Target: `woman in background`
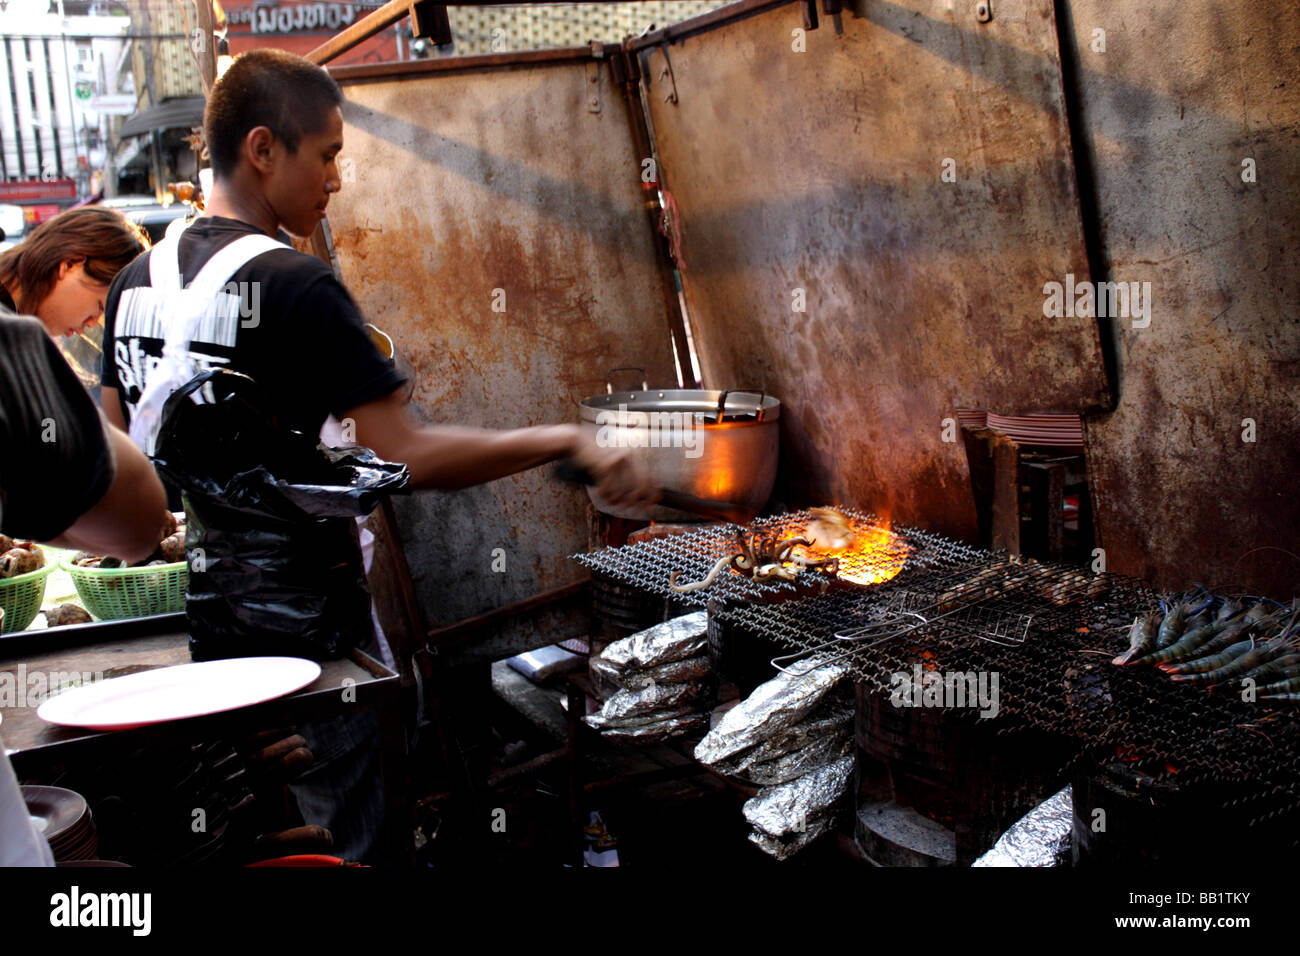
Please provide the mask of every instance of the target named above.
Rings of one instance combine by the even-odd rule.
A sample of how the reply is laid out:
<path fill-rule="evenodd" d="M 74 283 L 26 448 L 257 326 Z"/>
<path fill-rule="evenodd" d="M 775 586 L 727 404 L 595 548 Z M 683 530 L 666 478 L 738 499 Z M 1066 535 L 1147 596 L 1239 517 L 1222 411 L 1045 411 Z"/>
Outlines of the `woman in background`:
<path fill-rule="evenodd" d="M 104 207 L 91 206 L 68 210 L 38 225 L 22 243 L 0 254 L 0 305 L 39 318 L 52 338 L 72 336 L 97 322 L 102 315 L 109 285 L 119 271 L 150 246 L 146 234 L 117 211 Z"/>

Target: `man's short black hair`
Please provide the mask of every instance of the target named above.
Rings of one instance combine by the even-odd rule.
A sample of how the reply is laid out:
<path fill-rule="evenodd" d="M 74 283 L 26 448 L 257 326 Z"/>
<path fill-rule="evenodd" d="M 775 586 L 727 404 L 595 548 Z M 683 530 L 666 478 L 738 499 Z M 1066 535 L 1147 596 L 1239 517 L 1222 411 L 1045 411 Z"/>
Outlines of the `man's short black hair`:
<path fill-rule="evenodd" d="M 296 152 L 304 135 L 316 133 L 324 128 L 328 111 L 342 103 L 342 92 L 327 71 L 302 57 L 277 49 L 261 48 L 238 56 L 210 91 L 204 114 L 204 134 L 215 178 L 231 175 L 237 167 L 241 143 L 249 131 L 259 126 L 266 126 L 292 152 Z"/>

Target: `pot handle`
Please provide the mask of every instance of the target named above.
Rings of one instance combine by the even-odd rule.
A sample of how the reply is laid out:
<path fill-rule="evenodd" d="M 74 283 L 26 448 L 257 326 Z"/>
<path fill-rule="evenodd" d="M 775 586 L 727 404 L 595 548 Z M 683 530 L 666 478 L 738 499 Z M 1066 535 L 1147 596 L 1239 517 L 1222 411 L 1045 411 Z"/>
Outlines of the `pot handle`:
<path fill-rule="evenodd" d="M 626 371 L 637 371 L 641 373 L 642 377 L 642 391 L 648 391 L 648 386 L 644 376 L 646 370 L 642 367 L 617 367 L 609 370 L 607 374 L 607 394 L 613 394 L 612 380 L 612 376 L 615 372 Z"/>
<path fill-rule="evenodd" d="M 756 409 L 756 422 L 762 422 L 764 411 L 763 405 L 766 397 L 765 389 L 738 388 L 722 390 L 719 399 L 716 414 L 715 423 L 722 423 L 726 400 L 729 393 L 746 393 L 751 394 L 756 393 L 760 396 Z"/>

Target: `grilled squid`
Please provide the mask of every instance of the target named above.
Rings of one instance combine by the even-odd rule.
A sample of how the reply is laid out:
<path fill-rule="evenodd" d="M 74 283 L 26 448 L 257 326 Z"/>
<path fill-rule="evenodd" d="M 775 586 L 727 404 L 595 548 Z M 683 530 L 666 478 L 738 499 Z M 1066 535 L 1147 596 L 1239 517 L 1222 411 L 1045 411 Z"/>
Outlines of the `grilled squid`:
<path fill-rule="evenodd" d="M 805 529 L 805 533 L 811 542 L 811 546 L 823 550 L 843 550 L 851 546 L 855 537 L 855 533 L 847 517 L 834 508 L 815 507 L 809 509 L 814 518 Z"/>
<path fill-rule="evenodd" d="M 681 572 L 677 571 L 672 572 L 669 583 L 670 588 L 676 592 L 683 593 L 700 589 L 707 587 L 713 583 L 724 568 L 735 560 L 735 556 L 728 555 L 718 560 L 705 578 L 699 581 L 680 586 L 676 584 L 676 579 Z"/>

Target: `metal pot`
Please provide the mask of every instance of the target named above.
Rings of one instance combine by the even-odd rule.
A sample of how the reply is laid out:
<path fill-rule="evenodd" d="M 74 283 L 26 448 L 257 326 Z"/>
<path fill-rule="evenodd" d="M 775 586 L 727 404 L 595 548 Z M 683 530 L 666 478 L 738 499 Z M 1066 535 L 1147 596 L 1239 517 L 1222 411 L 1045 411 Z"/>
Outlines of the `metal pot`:
<path fill-rule="evenodd" d="M 649 390 L 643 380 L 641 392 L 615 392 L 607 379 L 607 393 L 584 399 L 580 404 L 582 425 L 593 433 L 598 444 L 629 448 L 650 472 L 659 487 L 713 501 L 728 502 L 758 511 L 766 503 L 774 483 L 778 461 L 780 401 L 757 389 L 700 390 Z M 659 505 L 639 512 L 612 507 L 589 485 L 587 490 L 595 507 L 604 513 L 631 519 L 662 521 L 692 520 L 692 515 Z"/>

